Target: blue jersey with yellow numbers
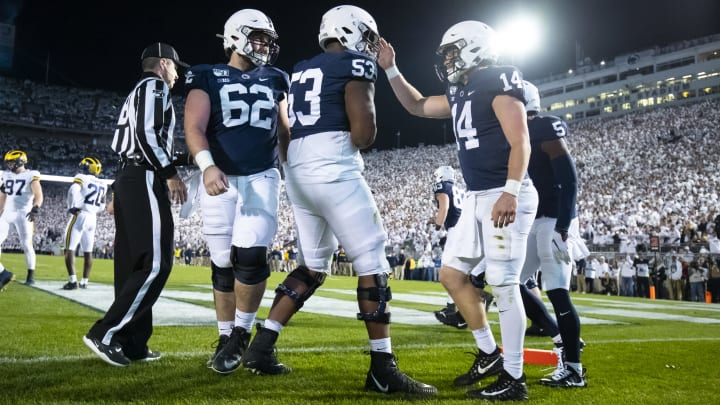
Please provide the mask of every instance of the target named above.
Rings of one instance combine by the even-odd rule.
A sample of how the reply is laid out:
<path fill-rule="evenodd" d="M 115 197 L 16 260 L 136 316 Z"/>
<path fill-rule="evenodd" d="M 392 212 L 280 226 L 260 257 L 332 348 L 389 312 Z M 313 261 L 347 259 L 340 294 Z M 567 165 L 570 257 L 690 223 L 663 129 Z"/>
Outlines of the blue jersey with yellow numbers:
<path fill-rule="evenodd" d="M 507 179 L 510 146 L 506 139 L 492 106 L 495 96 L 507 95 L 516 98 L 525 104 L 522 73 L 513 66 L 491 66 L 474 70 L 469 73 L 467 85 L 457 84 L 449 84 L 446 94 L 451 109 L 454 131 L 458 148 L 460 166 L 469 191 L 481 191 L 504 186 Z"/>
<path fill-rule="evenodd" d="M 528 169 L 528 173 L 538 193 L 539 199 L 537 218 L 546 217 L 557 218 L 558 216 L 560 186 L 555 179 L 553 169 L 550 158 L 542 149 L 543 142 L 561 139 L 567 136 L 568 132 L 567 124 L 557 116 L 538 116 L 528 121 L 531 146 L 531 154 Z M 573 206 L 570 218 L 576 218 L 576 210 Z"/>
<path fill-rule="evenodd" d="M 444 225 L 445 229 L 450 229 L 456 225 L 461 213 L 461 205 L 464 192 L 463 194 L 462 190 L 456 187 L 453 181 L 444 181 L 435 183 L 434 187 L 435 203 L 437 208 L 438 206 L 437 194 L 446 194 L 449 199 L 449 203 L 448 212 L 443 225 Z"/>
<path fill-rule="evenodd" d="M 194 89 L 202 90 L 209 95 L 211 106 L 210 114 L 206 135 L 215 164 L 227 175 L 250 175 L 278 166 L 277 133 L 279 102 L 284 99 L 289 87 L 288 74 L 274 67 L 259 67 L 245 72 L 226 64 L 194 66 L 187 72 L 185 86 L 187 94 Z"/>
<path fill-rule="evenodd" d="M 352 80 L 375 82 L 377 78 L 377 67 L 375 61 L 365 54 L 348 50 L 340 52 L 329 52 L 323 53 L 295 65 L 292 75 L 288 100 L 289 104 L 289 114 L 291 129 L 291 139 L 298 139 L 312 134 L 333 131 L 349 131 L 350 129 L 345 107 L 345 85 Z"/>

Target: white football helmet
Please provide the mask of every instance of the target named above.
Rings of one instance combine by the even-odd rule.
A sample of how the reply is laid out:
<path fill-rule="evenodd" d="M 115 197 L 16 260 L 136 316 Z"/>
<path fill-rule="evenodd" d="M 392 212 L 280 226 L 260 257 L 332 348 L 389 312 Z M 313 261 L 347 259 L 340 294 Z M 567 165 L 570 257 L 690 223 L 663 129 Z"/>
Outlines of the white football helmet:
<path fill-rule="evenodd" d="M 253 9 L 243 9 L 233 14 L 225 23 L 223 35 L 216 35 L 224 40 L 224 48 L 232 50 L 240 55 L 248 57 L 256 66 L 261 66 L 273 64 L 279 53 L 279 47 L 276 42 L 278 36 L 274 28 L 273 23 L 270 18 L 260 11 Z M 267 53 L 258 52 L 253 49 L 252 41 L 249 39 L 250 35 L 257 32 L 267 34 L 271 40 L 267 45 L 269 49 Z"/>
<path fill-rule="evenodd" d="M 434 174 L 436 182 L 437 183 L 444 181 L 454 181 L 455 177 L 455 170 L 450 166 L 440 166 L 435 170 Z"/>
<path fill-rule="evenodd" d="M 525 108 L 527 112 L 541 112 L 539 91 L 536 86 L 529 82 L 524 80 L 523 82 L 524 88 L 524 96 L 527 102 Z"/>
<path fill-rule="evenodd" d="M 474 21 L 463 21 L 452 26 L 446 31 L 436 52 L 441 58 L 440 63 L 436 64 L 436 71 L 441 81 L 447 81 L 451 83 L 456 83 L 462 74 L 477 66 L 482 66 L 496 63 L 498 58 L 496 34 L 492 28 L 482 22 Z"/>
<path fill-rule="evenodd" d="M 379 50 L 379 38 L 380 38 L 375 20 L 369 13 L 361 8 L 350 5 L 341 5 L 333 8 L 326 12 L 322 18 L 318 38 L 320 47 L 325 51 L 327 42 L 332 39 L 339 41 L 342 45 L 348 49 L 360 52 L 376 58 Z"/>

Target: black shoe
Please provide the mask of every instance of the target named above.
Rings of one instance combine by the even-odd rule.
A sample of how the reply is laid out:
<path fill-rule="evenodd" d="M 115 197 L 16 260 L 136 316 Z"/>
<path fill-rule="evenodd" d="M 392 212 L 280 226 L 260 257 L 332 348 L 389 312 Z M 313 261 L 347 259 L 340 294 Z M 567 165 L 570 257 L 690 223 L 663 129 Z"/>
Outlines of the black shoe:
<path fill-rule="evenodd" d="M 80 283 L 79 286 L 80 289 L 87 289 L 87 284 L 84 284 Z"/>
<path fill-rule="evenodd" d="M 478 354 L 467 352 L 475 356 L 475 360 L 468 372 L 457 377 L 454 381 L 454 386 L 468 386 L 474 384 L 487 377 L 496 375 L 503 370 L 503 358 L 498 348 L 496 348 L 494 352 L 488 355 L 478 349 Z"/>
<path fill-rule="evenodd" d="M 157 351 L 152 351 L 152 350 L 148 348 L 144 356 L 144 357 L 137 358 L 133 358 L 129 359 L 132 361 L 143 362 L 150 362 L 155 361 L 161 359 L 162 355 L 161 352 Z"/>
<path fill-rule="evenodd" d="M 581 374 L 571 367 L 565 365 L 564 369 L 558 372 L 555 372 L 549 376 L 543 378 L 539 380 L 539 384 L 551 387 L 572 388 L 578 387 L 581 388 L 587 387 L 586 369 L 583 368 Z"/>
<path fill-rule="evenodd" d="M 13 273 L 6 269 L 1 273 L 0 274 L 0 291 L 4 290 L 6 285 L 10 283 L 10 281 L 14 280 L 15 277 Z"/>
<path fill-rule="evenodd" d="M 481 399 L 506 401 L 511 400 L 528 400 L 528 392 L 524 373 L 518 380 L 513 378 L 503 369 L 500 373 L 497 381 L 484 388 L 469 391 L 465 394 L 470 398 L 477 398 Z"/>
<path fill-rule="evenodd" d="M 116 344 L 106 345 L 99 340 L 94 338 L 91 338 L 87 336 L 83 336 L 83 341 L 93 352 L 110 365 L 123 367 L 129 365 L 130 361 L 124 354 L 121 346 Z"/>
<path fill-rule="evenodd" d="M 455 327 L 459 329 L 463 329 L 467 328 L 467 323 L 462 316 L 459 311 L 452 312 L 448 312 L 444 310 L 439 311 L 435 311 L 434 313 L 437 320 L 442 323 L 449 326 Z"/>
<path fill-rule="evenodd" d="M 229 335 L 220 335 L 218 339 L 215 343 L 215 351 L 212 357 L 205 363 L 208 368 L 212 368 L 213 361 L 214 361 L 217 356 L 222 350 L 227 343 L 230 337 Z"/>
<path fill-rule="evenodd" d="M 245 353 L 242 359 L 243 367 L 259 375 L 270 375 L 287 374 L 291 372 L 291 368 L 277 361 L 275 344 L 278 337 L 278 332 L 257 325 L 257 331 L 255 336 Z"/>
<path fill-rule="evenodd" d="M 374 391 L 388 394 L 393 393 L 401 393 L 411 395 L 428 397 L 437 395 L 437 388 L 432 386 L 415 380 L 399 370 L 394 355 L 389 353 L 371 352 L 371 367 L 367 375 L 365 386 L 366 391 Z"/>
<path fill-rule="evenodd" d="M 486 313 L 489 313 L 490 307 L 494 299 L 494 295 L 490 293 L 485 291 L 482 291 L 482 295 L 485 303 L 485 309 Z"/>
<path fill-rule="evenodd" d="M 61 288 L 64 290 L 74 290 L 78 288 L 78 283 L 76 282 L 68 282 Z"/>
<path fill-rule="evenodd" d="M 247 349 L 250 339 L 250 334 L 244 329 L 240 327 L 234 327 L 227 341 L 221 351 L 214 357 L 211 368 L 215 371 L 222 374 L 228 374 L 233 372 L 239 368 L 241 364 L 241 359 Z"/>
<path fill-rule="evenodd" d="M 35 284 L 35 281 L 33 277 L 28 277 L 24 283 L 24 285 L 31 286 Z"/>
<path fill-rule="evenodd" d="M 548 333 L 545 332 L 545 330 L 534 324 L 531 324 L 531 326 L 527 328 L 525 332 L 525 336 L 535 336 L 542 337 L 546 336 L 551 337 Z"/>

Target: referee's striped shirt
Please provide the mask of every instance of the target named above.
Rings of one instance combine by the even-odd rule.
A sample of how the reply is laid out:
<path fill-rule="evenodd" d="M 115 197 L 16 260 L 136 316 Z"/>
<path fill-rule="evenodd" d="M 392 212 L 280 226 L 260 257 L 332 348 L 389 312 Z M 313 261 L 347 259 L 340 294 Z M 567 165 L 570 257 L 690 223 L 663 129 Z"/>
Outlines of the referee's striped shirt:
<path fill-rule="evenodd" d="M 121 160 L 134 160 L 150 166 L 164 179 L 168 179 L 177 173 L 176 169 L 172 164 L 174 152 L 173 145 L 173 133 L 175 125 L 175 116 L 169 87 L 159 76 L 152 72 L 144 72 L 142 78 L 128 96 L 123 106 L 114 135 L 111 147 L 120 156 Z"/>

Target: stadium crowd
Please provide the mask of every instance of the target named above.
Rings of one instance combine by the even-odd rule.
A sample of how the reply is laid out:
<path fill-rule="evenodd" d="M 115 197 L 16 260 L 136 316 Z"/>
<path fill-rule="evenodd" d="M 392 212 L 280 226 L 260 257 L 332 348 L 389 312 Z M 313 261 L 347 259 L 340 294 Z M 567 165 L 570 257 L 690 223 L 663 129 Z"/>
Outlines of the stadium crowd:
<path fill-rule="evenodd" d="M 582 234 L 592 251 L 608 252 L 609 258 L 615 255 L 622 260 L 626 255 L 649 250 L 652 236 L 659 236 L 660 251 L 720 254 L 718 193 L 720 180 L 718 176 L 720 101 L 716 100 L 665 106 L 612 117 L 602 117 L 570 122 L 569 146 L 576 160 L 579 178 L 578 212 Z M 22 149 L 28 153 L 29 166 L 45 175 L 74 176 L 81 158 L 94 155 L 103 161 L 102 178 L 112 179 L 117 164 L 109 147 L 111 134 L 122 99 L 121 95 L 104 91 L 44 85 L 0 77 L 0 150 Z M 388 232 L 387 254 L 398 254 L 402 248 L 407 257 L 429 264 L 439 253 L 437 242 L 441 236 L 433 227 L 432 173 L 440 165 L 458 166 L 455 144 L 412 147 L 363 153 L 366 167 L 365 173 Z M 35 246 L 39 252 L 59 254 L 67 218 L 65 200 L 68 184 L 44 181 L 43 186 L 46 200 L 35 230 Z M 200 215 L 196 210 L 188 219 L 176 219 L 176 245 L 180 251 L 206 249 L 200 233 Z M 295 242 L 294 220 L 285 191 L 281 195 L 278 230 L 275 245 L 281 249 Z M 111 257 L 114 228 L 111 215 L 99 214 L 95 256 Z M 20 249 L 17 236 L 13 232 L 3 246 L 4 251 Z M 178 131 L 182 126 L 183 101 L 177 97 Z M 186 178 L 194 172 L 185 172 Z"/>

